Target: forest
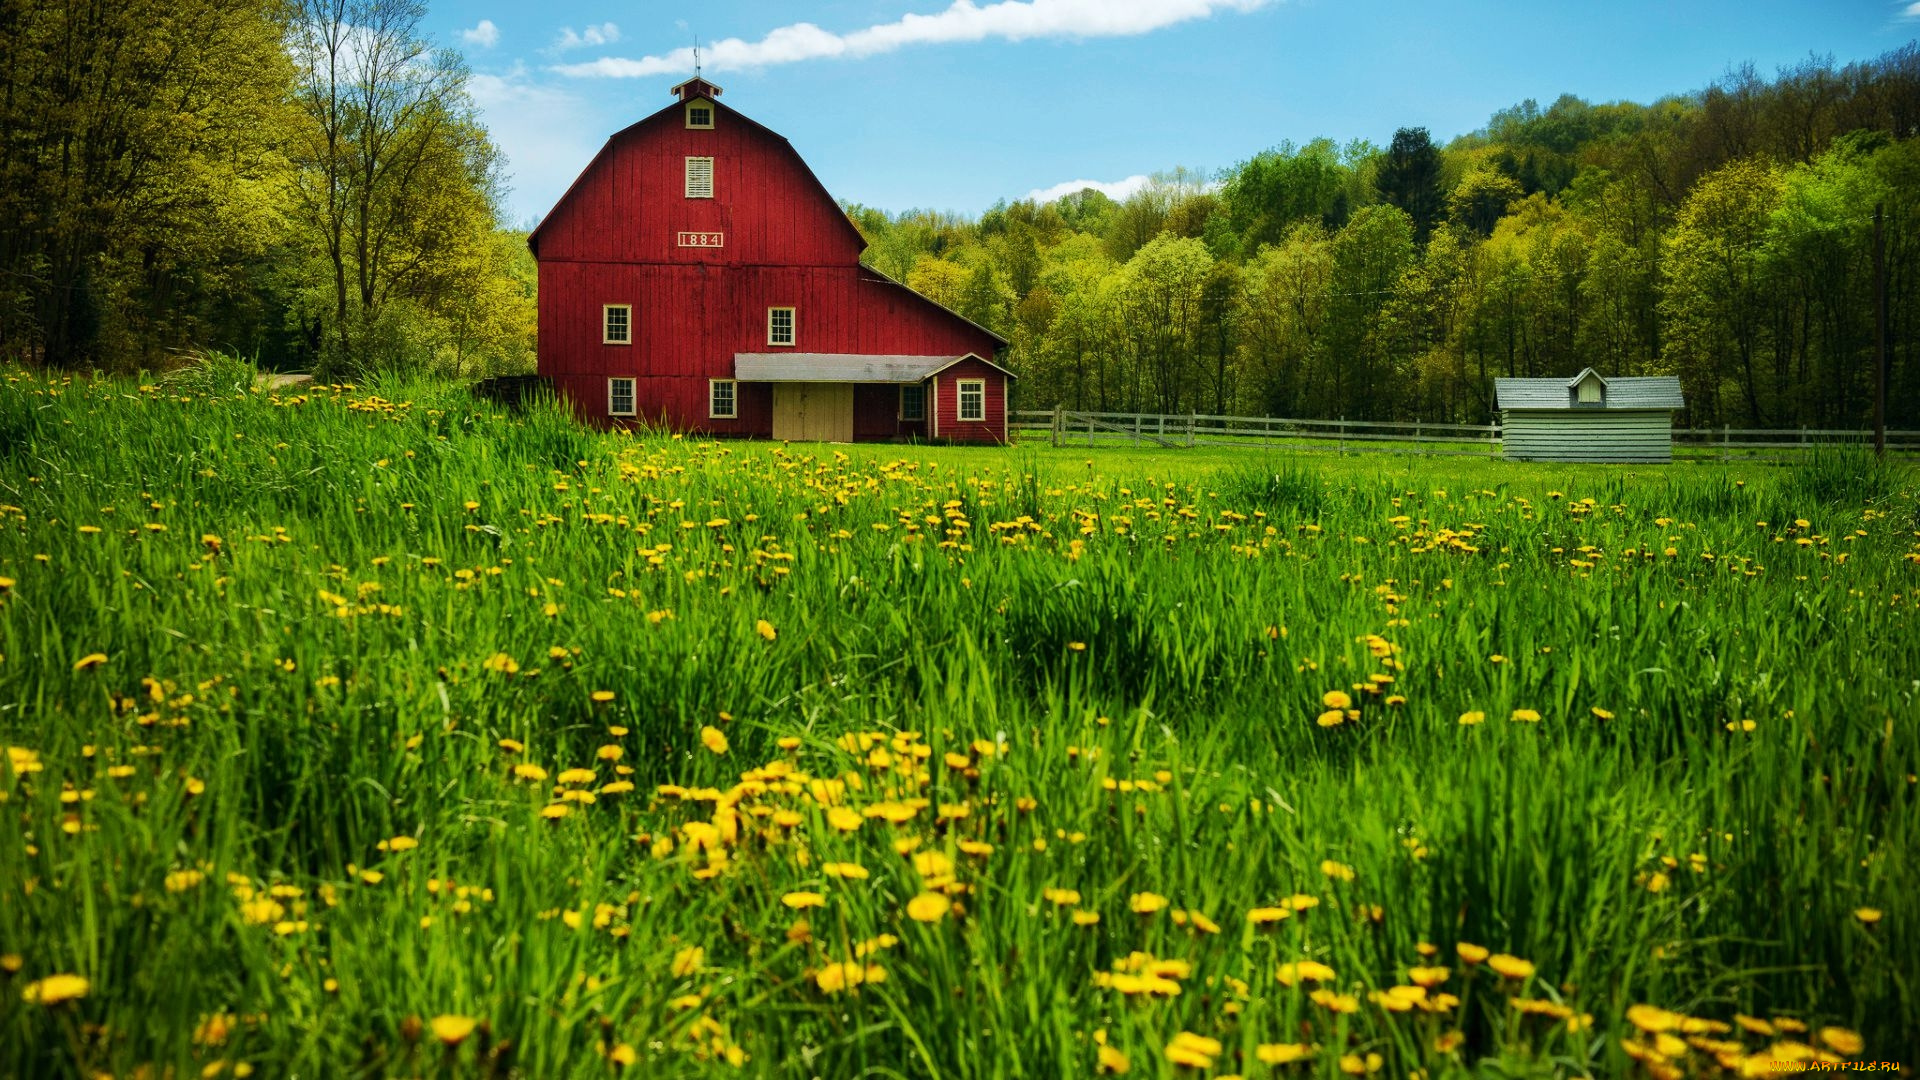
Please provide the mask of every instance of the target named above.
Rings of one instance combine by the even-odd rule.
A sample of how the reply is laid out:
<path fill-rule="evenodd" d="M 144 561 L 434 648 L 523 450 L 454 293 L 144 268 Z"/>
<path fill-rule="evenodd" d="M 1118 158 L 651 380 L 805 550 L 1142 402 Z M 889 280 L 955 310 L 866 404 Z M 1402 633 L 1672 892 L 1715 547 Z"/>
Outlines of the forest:
<path fill-rule="evenodd" d="M 1410 126 L 1373 141 L 1278 142 L 1214 173 L 1175 168 L 1119 202 L 1090 188 L 1049 203 L 1003 202 L 979 216 L 843 204 L 869 242 L 868 264 L 1011 339 L 1004 362 L 1021 376 L 1016 407 L 1484 422 L 1498 376 L 1677 374 L 1684 384 L 1689 426 L 1861 428 L 1871 420 L 1875 390 L 1877 280 L 1884 283 L 1888 425 L 1920 427 L 1920 46 L 1911 43 L 1877 58 L 1843 64 L 1817 55 L 1767 76 L 1746 65 L 1652 103 L 1526 100 L 1445 144 Z M 212 349 L 254 358 L 264 367 L 339 375 L 398 369 L 463 378 L 533 370 L 534 262 L 501 213 L 504 166 L 469 95 L 464 61 L 423 34 L 420 0 L 150 0 L 86 5 L 17 0 L 0 5 L 0 356 L 54 369 L 160 370 Z M 1875 275 L 1875 214 L 1881 219 L 1882 272 Z"/>

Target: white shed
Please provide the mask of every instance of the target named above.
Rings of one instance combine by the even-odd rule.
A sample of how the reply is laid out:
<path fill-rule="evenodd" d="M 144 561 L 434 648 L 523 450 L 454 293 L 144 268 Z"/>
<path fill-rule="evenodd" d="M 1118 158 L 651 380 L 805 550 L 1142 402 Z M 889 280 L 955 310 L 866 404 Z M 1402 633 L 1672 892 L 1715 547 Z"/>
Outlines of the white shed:
<path fill-rule="evenodd" d="M 1605 378 L 1589 367 L 1572 378 L 1496 378 L 1496 406 L 1501 412 L 1503 455 L 1507 459 L 1579 462 L 1671 463 L 1672 457 L 1672 415 L 1684 405 L 1678 378 L 1670 376 Z"/>

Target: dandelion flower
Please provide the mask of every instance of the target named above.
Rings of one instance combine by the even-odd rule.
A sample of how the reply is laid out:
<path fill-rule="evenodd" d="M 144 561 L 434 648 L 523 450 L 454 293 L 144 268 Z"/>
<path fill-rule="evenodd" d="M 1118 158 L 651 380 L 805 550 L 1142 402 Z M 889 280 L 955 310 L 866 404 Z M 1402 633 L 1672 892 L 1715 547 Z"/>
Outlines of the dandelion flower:
<path fill-rule="evenodd" d="M 945 894 L 934 892 L 924 892 L 914 897 L 907 905 L 907 913 L 912 920 L 928 923 L 937 922 L 951 910 L 952 902 Z"/>
<path fill-rule="evenodd" d="M 701 741 L 706 748 L 715 755 L 723 755 L 728 752 L 729 744 L 725 734 L 711 725 L 702 727 L 700 734 Z"/>
<path fill-rule="evenodd" d="M 1335 970 L 1326 965 L 1315 961 L 1305 960 L 1281 965 L 1276 972 L 1276 980 L 1289 987 L 1297 985 L 1300 981 L 1329 982 L 1337 978 Z"/>
<path fill-rule="evenodd" d="M 1346 714 L 1343 710 L 1335 709 L 1329 709 L 1317 715 L 1316 722 L 1320 727 L 1327 728 L 1340 725 L 1346 720 Z"/>
<path fill-rule="evenodd" d="M 534 781 L 544 780 L 548 775 L 547 770 L 537 764 L 523 763 L 514 767 L 513 772 L 517 778 Z"/>
<path fill-rule="evenodd" d="M 1322 696 L 1323 705 L 1330 710 L 1343 710 L 1351 707 L 1352 700 L 1348 693 L 1340 690 L 1328 690 Z"/>
<path fill-rule="evenodd" d="M 1260 1044 L 1256 1047 L 1255 1054 L 1258 1060 L 1268 1065 L 1283 1065 L 1305 1060 L 1313 1054 L 1313 1048 L 1305 1044 L 1295 1043 L 1282 1043 L 1278 1044 Z"/>
<path fill-rule="evenodd" d="M 1332 1012 L 1350 1014 L 1358 1011 L 1359 1003 L 1357 998 L 1351 995 L 1339 994 L 1327 989 L 1320 989 L 1312 992 L 1309 999 Z"/>
<path fill-rule="evenodd" d="M 822 872 L 828 876 L 859 880 L 866 879 L 870 876 L 869 871 L 858 864 L 850 862 L 828 862 L 821 865 Z"/>
<path fill-rule="evenodd" d="M 94 652 L 83 656 L 72 665 L 72 671 L 82 671 L 106 663 L 108 659 L 106 653 Z"/>
<path fill-rule="evenodd" d="M 27 984 L 22 990 L 22 1001 L 31 1004 L 38 1004 L 49 1007 L 71 1000 L 75 1000 L 86 996 L 90 989 L 90 981 L 81 976 L 68 974 L 57 974 Z"/>
<path fill-rule="evenodd" d="M 769 642 L 775 641 L 777 635 L 777 631 L 772 623 L 764 619 L 756 620 L 755 629 L 756 633 L 763 639 Z"/>
<path fill-rule="evenodd" d="M 1101 918 L 1097 911 L 1077 910 L 1071 916 L 1073 923 L 1077 926 L 1092 926 L 1098 924 Z"/>
<path fill-rule="evenodd" d="M 1275 906 L 1251 909 L 1247 915 L 1248 922 L 1257 926 L 1270 925 L 1292 917 L 1292 912 L 1289 908 Z"/>
<path fill-rule="evenodd" d="M 1860 1035 L 1848 1029 L 1830 1026 L 1821 1028 L 1818 1034 L 1819 1040 L 1838 1053 L 1849 1056 L 1859 1055 L 1865 1046 Z"/>
<path fill-rule="evenodd" d="M 1168 1044 L 1164 1052 L 1168 1061 L 1176 1065 L 1210 1070 L 1223 1048 L 1219 1040 L 1202 1036 L 1182 1030 Z"/>
<path fill-rule="evenodd" d="M 1614 719 L 1615 714 L 1606 709 L 1596 706 L 1590 709 L 1592 716 L 1597 719 L 1604 721 Z"/>
<path fill-rule="evenodd" d="M 1135 914 L 1149 915 L 1166 907 L 1168 901 L 1166 897 L 1150 892 L 1133 893 L 1129 899 L 1129 907 Z"/>
<path fill-rule="evenodd" d="M 1465 942 L 1459 942 L 1455 948 L 1462 961 L 1470 965 L 1476 965 L 1486 960 L 1490 954 L 1489 950 L 1481 946 Z"/>
<path fill-rule="evenodd" d="M 1860 907 L 1853 912 L 1854 917 L 1862 924 L 1871 926 L 1881 921 L 1883 913 L 1880 909 L 1869 907 Z"/>
<path fill-rule="evenodd" d="M 1521 708 L 1512 711 L 1510 718 L 1513 722 L 1535 723 L 1539 722 L 1541 717 L 1537 710 Z"/>
<path fill-rule="evenodd" d="M 1322 861 L 1320 868 L 1323 874 L 1330 878 L 1350 882 L 1355 879 L 1355 872 L 1351 866 L 1330 859 Z"/>
<path fill-rule="evenodd" d="M 477 1026 L 478 1022 L 475 1018 L 456 1014 L 437 1015 L 431 1020 L 429 1025 L 436 1038 L 449 1047 L 457 1046 L 467 1038 Z"/>
<path fill-rule="evenodd" d="M 693 974 L 701 968 L 704 962 L 705 950 L 697 945 L 679 949 L 673 957 L 670 970 L 675 977 L 685 977 Z"/>
<path fill-rule="evenodd" d="M 1097 1049 L 1098 1068 L 1101 1073 L 1112 1075 L 1122 1075 L 1130 1072 L 1131 1064 L 1126 1055 L 1115 1048 L 1101 1043 Z"/>
<path fill-rule="evenodd" d="M 796 891 L 785 894 L 782 899 L 783 904 L 796 910 L 802 910 L 814 907 L 821 907 L 825 905 L 825 897 L 819 893 L 807 891 Z"/>
<path fill-rule="evenodd" d="M 1479 725 L 1485 721 L 1485 711 L 1475 710 L 1462 713 L 1458 721 L 1460 725 L 1467 726 Z"/>
<path fill-rule="evenodd" d="M 1527 979 L 1535 973 L 1535 966 L 1532 962 L 1507 954 L 1495 954 L 1490 957 L 1487 962 L 1490 969 L 1509 979 Z"/>
<path fill-rule="evenodd" d="M 861 826 L 863 819 L 859 813 L 844 806 L 834 806 L 828 810 L 827 817 L 828 824 L 835 829 L 845 832 L 851 832 L 856 830 Z"/>
<path fill-rule="evenodd" d="M 590 699 L 596 703 L 604 703 L 609 702 L 615 699 L 615 692 L 608 690 L 595 690 L 590 695 Z"/>

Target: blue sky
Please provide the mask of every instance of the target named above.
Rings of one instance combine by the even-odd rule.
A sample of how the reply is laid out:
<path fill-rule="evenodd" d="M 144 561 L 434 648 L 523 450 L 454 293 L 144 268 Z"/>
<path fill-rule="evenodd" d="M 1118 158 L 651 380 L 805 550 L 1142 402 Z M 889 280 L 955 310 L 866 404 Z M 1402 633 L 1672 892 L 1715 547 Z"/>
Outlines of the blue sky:
<path fill-rule="evenodd" d="M 1448 4 L 1353 0 L 839 0 L 820 3 L 749 2 L 688 5 L 571 0 L 546 3 L 464 0 L 433 5 L 427 27 L 438 42 L 462 50 L 474 72 L 473 93 L 509 167 L 508 218 L 521 223 L 543 216 L 610 133 L 669 104 L 666 89 L 690 73 L 684 50 L 699 35 L 709 78 L 725 88 L 724 102 L 786 136 L 836 196 L 894 211 L 923 206 L 975 215 L 995 203 L 1082 180 L 1125 187 L 1152 172 L 1183 166 L 1211 172 L 1285 140 L 1365 138 L 1384 146 L 1398 126 L 1426 126 L 1440 142 L 1483 126 L 1493 112 L 1530 97 L 1545 105 L 1566 91 L 1594 101 L 1643 100 L 1699 88 L 1734 64 L 1751 61 L 1764 76 L 1815 53 L 1847 61 L 1870 58 L 1920 36 L 1920 0 L 1693 0 L 1560 3 L 1471 0 Z"/>

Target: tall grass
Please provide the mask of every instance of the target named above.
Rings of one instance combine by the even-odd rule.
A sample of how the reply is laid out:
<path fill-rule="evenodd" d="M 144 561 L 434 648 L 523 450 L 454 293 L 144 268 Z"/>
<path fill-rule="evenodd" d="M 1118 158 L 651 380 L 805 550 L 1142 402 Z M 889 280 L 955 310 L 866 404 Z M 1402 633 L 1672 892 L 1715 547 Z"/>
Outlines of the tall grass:
<path fill-rule="evenodd" d="M 1261 1047 L 1302 1044 L 1294 1075 L 1339 1076 L 1378 1055 L 1383 1075 L 1620 1075 L 1640 1052 L 1675 1070 L 1865 1042 L 1867 1057 L 1896 1059 L 1920 1024 L 1914 992 L 1919 559 L 1912 474 L 1887 473 L 1867 488 L 1766 467 L 1666 472 L 1454 462 L 1197 465 L 1181 454 L 731 444 L 586 432 L 551 402 L 508 417 L 444 384 L 394 381 L 277 395 L 245 388 L 47 381 L 15 371 L 0 390 L 0 793 L 20 835 L 0 855 L 0 1074 L 393 1075 L 638 1075 L 1083 1075 L 1117 1051 L 1137 1075 L 1201 1075 L 1167 1052 L 1179 1032 L 1219 1040 L 1214 1073 L 1262 1071 Z M 1424 1010 L 1368 998 L 1444 966 Z M 1462 941 L 1535 965 L 1512 978 L 1461 958 Z M 53 1006 L 36 1000 L 59 973 L 88 979 L 85 996 Z M 458 1015 L 485 1022 L 448 1046 L 427 1020 Z M 1275 977 L 1302 959 L 1333 969 L 1323 984 Z M 1689 1014 L 1707 1047 L 1641 1004 Z M 1732 1025 L 1736 1014 L 1781 1026 L 1765 1038 Z"/>

